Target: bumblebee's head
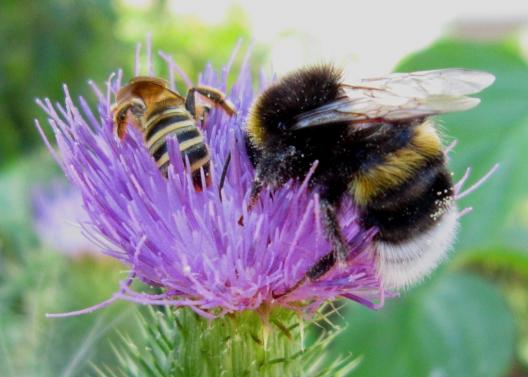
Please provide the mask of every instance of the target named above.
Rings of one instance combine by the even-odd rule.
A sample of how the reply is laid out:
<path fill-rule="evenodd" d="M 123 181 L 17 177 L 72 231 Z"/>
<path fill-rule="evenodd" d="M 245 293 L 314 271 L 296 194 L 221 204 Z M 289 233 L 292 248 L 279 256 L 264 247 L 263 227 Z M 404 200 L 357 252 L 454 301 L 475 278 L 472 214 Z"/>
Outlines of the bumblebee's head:
<path fill-rule="evenodd" d="M 303 68 L 284 77 L 264 91 L 256 100 L 251 109 L 247 130 L 253 143 L 258 147 L 262 147 L 273 140 L 275 136 L 280 136 L 289 132 L 295 117 L 304 112 L 315 109 L 338 98 L 341 93 L 341 71 L 328 64 Z"/>

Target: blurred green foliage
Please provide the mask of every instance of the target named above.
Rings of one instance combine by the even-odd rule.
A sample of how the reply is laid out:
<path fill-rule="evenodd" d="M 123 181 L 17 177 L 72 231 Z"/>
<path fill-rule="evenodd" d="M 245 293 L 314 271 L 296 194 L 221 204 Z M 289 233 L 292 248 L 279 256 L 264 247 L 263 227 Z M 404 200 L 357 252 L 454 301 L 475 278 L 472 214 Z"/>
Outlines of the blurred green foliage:
<path fill-rule="evenodd" d="M 443 116 L 440 120 L 446 139 L 458 139 L 458 144 L 451 156 L 450 164 L 455 174 L 455 179 L 460 178 L 467 167 L 472 167 L 473 173 L 469 182 L 474 182 L 496 163 L 500 163 L 500 170 L 483 186 L 460 202 L 460 207 L 471 206 L 475 210 L 462 218 L 460 233 L 451 262 L 434 274 L 431 280 L 419 287 L 403 293 L 401 298 L 392 300 L 377 314 L 354 305 L 347 305 L 346 314 L 347 329 L 334 345 L 333 352 L 340 354 L 345 347 L 364 357 L 356 372 L 362 377 L 379 376 L 395 377 L 404 376 L 507 376 L 515 370 L 522 375 L 528 374 L 527 342 L 528 304 L 528 228 L 526 204 L 528 200 L 528 172 L 524 159 L 528 144 L 528 66 L 514 43 L 478 43 L 453 40 L 441 40 L 430 47 L 406 58 L 396 69 L 401 72 L 451 67 L 459 67 L 485 70 L 494 73 L 497 79 L 494 85 L 478 96 L 483 100 L 478 108 L 471 111 Z"/>
<path fill-rule="evenodd" d="M 0 82 L 0 167 L 41 144 L 32 119 L 43 116 L 34 103 L 35 98 L 48 97 L 55 101 L 62 97 L 62 84 L 67 83 L 72 93 L 88 93 L 87 80 L 91 79 L 98 83 L 103 82 L 113 70 L 123 68 L 126 80 L 133 75 L 134 51 L 135 44 L 146 39 L 147 34 L 152 33 L 154 48 L 174 53 L 174 59 L 186 72 L 193 81 L 198 80 L 197 73 L 210 61 L 216 68 L 225 63 L 239 39 L 250 40 L 249 26 L 240 10 L 232 8 L 225 21 L 217 25 L 207 25 L 201 20 L 171 12 L 167 0 L 153 0 L 147 9 L 132 8 L 119 1 L 93 0 L 85 1 L 63 0 L 3 0 L 0 13 Z M 157 71 L 165 75 L 162 59 L 158 59 Z"/>
<path fill-rule="evenodd" d="M 250 27 L 242 10 L 234 6 L 227 12 L 225 20 L 218 24 L 206 24 L 194 17 L 165 17 L 161 16 L 166 12 L 168 1 L 157 1 L 155 5 L 145 10 L 133 9 L 126 11 L 126 17 L 120 18 L 116 28 L 119 38 L 131 45 L 144 40 L 147 31 L 155 31 L 152 35 L 152 43 L 158 49 L 170 54 L 174 60 L 189 76 L 193 80 L 198 80 L 198 74 L 208 62 L 215 67 L 221 67 L 225 64 L 234 47 L 239 39 L 243 39 L 246 45 L 250 43 L 251 38 L 248 31 Z M 262 48 L 255 48 L 252 53 L 253 61 L 261 61 L 263 53 Z M 166 65 L 160 58 L 154 61 L 157 72 L 164 72 Z M 235 63 L 235 72 L 239 62 L 238 59 Z M 184 89 L 183 85 L 179 85 L 180 90 Z M 178 3 L 174 2 L 176 9 Z M 234 75 L 230 78 L 234 80 Z"/>
<path fill-rule="evenodd" d="M 110 340 L 117 338 L 116 329 L 126 331 L 133 335 L 132 322 L 127 320 L 131 306 L 120 304 L 99 315 L 53 320 L 45 318 L 46 312 L 62 312 L 79 309 L 107 299 L 117 288 L 117 281 L 122 278 L 119 272 L 122 267 L 110 259 L 84 257 L 75 259 L 67 258 L 56 250 L 48 250 L 41 247 L 33 229 L 32 209 L 29 204 L 34 182 L 47 182 L 57 177 L 58 169 L 46 151 L 39 151 L 2 170 L 0 176 L 0 375 L 8 377 L 15 376 L 72 376 L 91 370 L 89 359 L 111 360 L 113 356 Z"/>
<path fill-rule="evenodd" d="M 348 329 L 346 335 L 340 336 L 334 345 L 336 351 L 346 349 L 357 355 L 363 355 L 363 359 L 357 369 L 357 375 L 364 376 L 404 377 L 411 376 L 439 376 L 459 377 L 476 376 L 481 377 L 504 376 L 511 366 L 514 350 L 514 321 L 505 301 L 495 287 L 479 277 L 462 274 L 447 274 L 440 279 L 436 279 L 408 293 L 404 293 L 401 298 L 390 300 L 380 312 L 373 312 L 356 305 L 349 305 L 347 312 Z"/>
<path fill-rule="evenodd" d="M 59 168 L 46 150 L 41 149 L 30 153 L 15 164 L 1 170 L 0 179 L 0 207 L 2 214 L 0 218 L 0 238 L 4 246 L 4 253 L 9 253 L 9 257 L 13 259 L 20 259 L 25 257 L 24 251 L 37 247 L 37 240 L 34 234 L 32 218 L 32 210 L 30 206 L 30 200 L 34 186 L 37 182 L 43 184 L 55 179 L 59 174 Z"/>
<path fill-rule="evenodd" d="M 101 79 L 114 67 L 118 65 L 125 51 L 123 43 L 118 40 L 112 30 L 118 19 L 113 4 L 105 0 L 77 1 L 70 0 L 58 1 L 4 0 L 0 13 L 0 93 L 0 166 L 17 156 L 26 153 L 34 147 L 39 137 L 35 132 L 33 120 L 39 113 L 33 101 L 37 97 L 59 98 L 61 94 L 61 83 L 67 83 L 78 93 L 88 78 Z"/>
<path fill-rule="evenodd" d="M 131 336 L 135 333 L 131 321 L 132 306 L 120 303 L 95 316 L 90 316 L 58 319 L 47 319 L 44 314 L 50 312 L 62 312 L 97 303 L 109 297 L 115 290 L 115 280 L 119 278 L 116 262 L 92 260 L 88 258 L 72 262 L 65 259 L 55 252 L 41 251 L 25 264 L 22 271 L 12 264 L 8 268 L 9 284 L 4 284 L 0 292 L 0 322 L 0 364 L 3 376 L 9 377 L 14 376 L 77 376 L 92 371 L 88 360 L 112 361 L 113 357 L 110 341 L 117 341 L 116 330 L 127 331 Z M 111 280 L 105 282 L 104 277 Z"/>

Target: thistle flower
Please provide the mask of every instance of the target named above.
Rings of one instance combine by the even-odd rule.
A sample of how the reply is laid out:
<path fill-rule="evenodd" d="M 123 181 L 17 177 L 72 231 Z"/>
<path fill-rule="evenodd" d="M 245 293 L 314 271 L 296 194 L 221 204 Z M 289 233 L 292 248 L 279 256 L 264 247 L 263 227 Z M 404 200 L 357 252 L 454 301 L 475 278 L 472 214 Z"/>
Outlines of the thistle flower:
<path fill-rule="evenodd" d="M 344 235 L 349 240 L 351 257 L 345 263 L 316 280 L 307 280 L 298 285 L 309 269 L 331 250 L 320 220 L 318 196 L 307 189 L 307 182 L 289 182 L 279 189 L 262 193 L 259 205 L 248 212 L 247 205 L 254 172 L 245 149 L 244 129 L 249 109 L 255 94 L 252 87 L 253 77 L 246 57 L 233 87 L 227 90 L 227 80 L 234 57 L 219 74 L 208 65 L 198 81 L 227 93 L 238 112 L 233 118 L 213 109 L 204 127 L 204 134 L 211 151 L 213 167 L 213 185 L 203 192 L 196 193 L 175 139 L 167 141 L 171 165 L 166 179 L 159 171 L 153 159 L 148 153 L 140 133 L 132 128 L 123 142 L 114 137 L 110 106 L 117 91 L 121 86 L 121 73 L 109 77 L 105 95 L 95 85 L 91 84 L 98 98 L 98 110 L 96 115 L 81 96 L 76 106 L 65 85 L 65 104 L 53 104 L 47 99 L 38 103 L 47 114 L 57 142 L 59 153 L 45 140 L 51 152 L 69 179 L 79 190 L 90 221 L 83 224 L 85 234 L 100 245 L 104 252 L 131 267 L 129 277 L 111 299 L 90 308 L 56 316 L 86 313 L 120 299 L 146 304 L 187 306 L 206 317 L 214 317 L 233 312 L 278 306 L 311 310 L 328 300 L 343 296 L 374 309 L 382 305 L 385 293 L 376 272 L 376 262 L 371 242 L 376 230 L 360 228 L 357 211 L 350 201 L 343 203 L 340 220 Z M 163 289 L 163 293 L 154 295 L 133 291 L 130 284 L 135 279 Z M 161 53 L 169 68 L 169 85 L 175 89 L 174 72 L 178 72 L 189 87 L 190 81 L 167 55 Z M 222 166 L 230 152 L 231 161 L 221 198 L 217 189 Z M 459 197 L 465 196 L 486 179 L 489 174 L 464 193 L 459 193 L 467 175 L 454 187 Z M 152 65 L 149 49 L 147 71 L 151 75 Z M 139 59 L 136 57 L 136 75 L 139 74 Z M 266 80 L 261 78 L 261 86 L 266 87 Z M 243 216 L 243 225 L 238 221 Z"/>
<path fill-rule="evenodd" d="M 31 197 L 31 203 L 33 223 L 34 228 L 37 235 L 42 244 L 67 256 L 74 258 L 87 255 L 96 256 L 102 256 L 100 249 L 83 235 L 79 225 L 89 220 L 88 215 L 82 206 L 82 199 L 80 193 L 73 187 L 63 182 L 54 182 L 52 185 L 35 187 Z"/>
<path fill-rule="evenodd" d="M 180 156 L 176 140 L 169 140 L 168 147 L 172 164 L 167 179 L 159 172 L 153 159 L 148 153 L 138 132 L 131 129 L 123 143 L 114 137 L 110 108 L 114 96 L 121 84 L 121 74 L 110 76 L 105 95 L 91 83 L 98 99 L 98 110 L 96 114 L 81 96 L 76 106 L 65 85 L 65 104 L 52 104 L 50 100 L 38 101 L 48 116 L 58 145 L 58 153 L 45 138 L 49 149 L 69 179 L 80 192 L 90 221 L 82 224 L 84 233 L 95 242 L 109 255 L 130 266 L 130 275 L 111 299 L 93 307 L 66 315 L 90 312 L 119 298 L 145 304 L 160 304 L 189 307 L 208 318 L 231 312 L 277 306 L 298 307 L 301 301 L 306 309 L 316 308 L 324 301 L 338 297 L 346 297 L 372 308 L 382 305 L 384 293 L 376 273 L 374 253 L 370 252 L 370 242 L 376 231 L 360 229 L 357 219 L 357 213 L 352 203 L 345 203 L 340 220 L 355 257 L 347 261 L 346 266 L 335 269 L 316 281 L 308 281 L 292 290 L 314 264 L 331 250 L 320 221 L 318 198 L 307 189 L 307 184 L 290 182 L 280 189 L 262 194 L 261 204 L 248 212 L 247 207 L 250 186 L 254 172 L 245 150 L 244 129 L 249 108 L 255 95 L 252 86 L 253 80 L 247 57 L 232 88 L 227 90 L 227 80 L 233 61 L 233 57 L 219 74 L 208 65 L 198 81 L 226 92 L 239 113 L 231 118 L 219 111 L 212 110 L 203 131 L 211 151 L 213 166 L 213 186 L 203 192 L 196 192 Z M 155 295 L 137 292 L 131 289 L 130 284 L 134 279 L 163 288 L 163 293 Z M 217 190 L 221 169 L 229 151 L 232 158 L 221 200 Z M 174 73 L 178 68 L 167 55 L 162 54 L 169 67 L 169 84 L 174 88 Z M 149 53 L 148 74 L 152 67 Z M 243 226 L 238 223 L 241 215 L 244 219 Z"/>

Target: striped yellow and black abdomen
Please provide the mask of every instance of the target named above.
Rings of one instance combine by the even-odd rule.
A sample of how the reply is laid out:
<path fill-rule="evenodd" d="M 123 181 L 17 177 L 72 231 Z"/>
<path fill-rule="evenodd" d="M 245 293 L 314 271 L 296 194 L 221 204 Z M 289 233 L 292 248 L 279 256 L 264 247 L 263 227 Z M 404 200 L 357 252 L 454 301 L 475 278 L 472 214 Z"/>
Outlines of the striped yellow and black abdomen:
<path fill-rule="evenodd" d="M 167 176 L 167 170 L 170 163 L 167 142 L 168 137 L 176 137 L 179 144 L 180 151 L 184 160 L 188 159 L 195 188 L 199 191 L 203 190 L 201 178 L 201 167 L 204 173 L 206 186 L 210 186 L 211 180 L 210 175 L 211 171 L 209 151 L 202 134 L 197 126 L 196 121 L 183 107 L 166 107 L 150 113 L 146 120 L 145 127 L 145 141 L 150 153 L 155 160 L 161 172 Z"/>
<path fill-rule="evenodd" d="M 379 230 L 378 239 L 395 244 L 407 241 L 435 226 L 441 218 L 452 207 L 453 187 L 451 176 L 447 168 L 445 158 L 440 140 L 433 124 L 428 121 L 416 126 L 407 145 L 389 154 L 378 164 L 358 173 L 355 177 L 351 186 L 351 191 L 356 201 L 363 210 L 362 221 L 366 227 L 376 226 Z"/>

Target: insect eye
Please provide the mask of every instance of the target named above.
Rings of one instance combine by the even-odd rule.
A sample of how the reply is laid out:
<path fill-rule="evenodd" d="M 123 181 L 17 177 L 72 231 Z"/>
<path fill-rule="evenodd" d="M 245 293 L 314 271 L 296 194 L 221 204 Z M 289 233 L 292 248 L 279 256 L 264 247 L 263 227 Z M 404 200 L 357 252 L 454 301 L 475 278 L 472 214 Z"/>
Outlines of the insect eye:
<path fill-rule="evenodd" d="M 133 104 L 130 109 L 133 115 L 137 117 L 141 117 L 144 114 L 145 110 L 145 106 L 142 104 Z"/>
<path fill-rule="evenodd" d="M 126 118 L 126 112 L 122 112 L 118 114 L 118 121 L 124 121 Z"/>

